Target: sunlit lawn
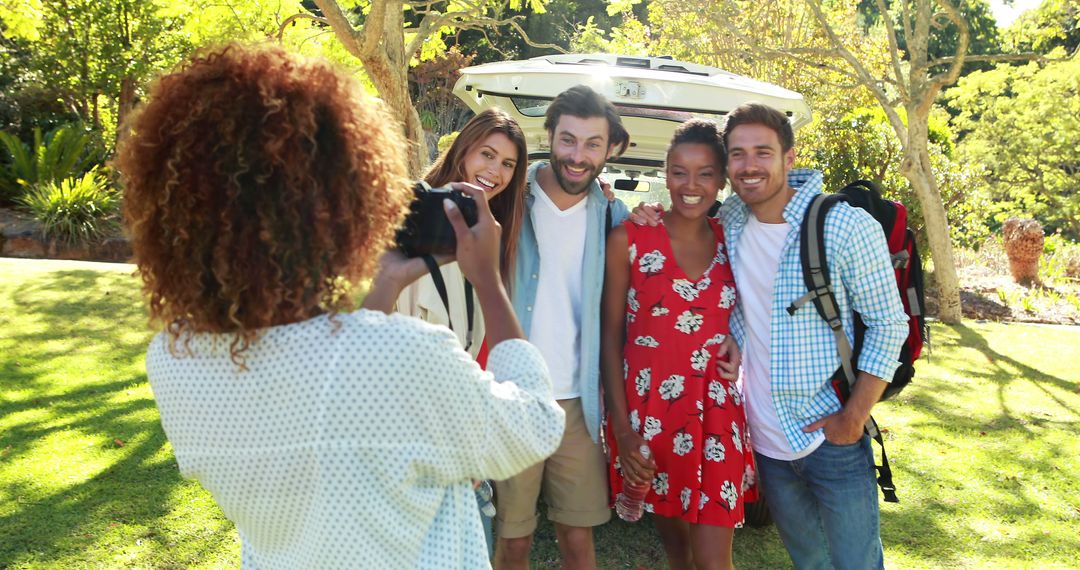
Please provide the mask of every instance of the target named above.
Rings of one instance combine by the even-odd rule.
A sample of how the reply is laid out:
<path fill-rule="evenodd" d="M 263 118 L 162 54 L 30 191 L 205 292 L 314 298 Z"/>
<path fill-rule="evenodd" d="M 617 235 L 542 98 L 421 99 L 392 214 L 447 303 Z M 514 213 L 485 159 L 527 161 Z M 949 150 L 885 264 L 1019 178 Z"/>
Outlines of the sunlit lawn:
<path fill-rule="evenodd" d="M 161 429 L 144 373 L 143 352 L 150 336 L 131 266 L 0 259 L 0 568 L 49 567 L 139 567 L 172 568 L 238 566 L 239 545 L 234 530 L 200 486 L 181 478 Z M 883 505 L 882 523 L 887 565 L 892 568 L 1076 568 L 1080 541 L 1080 329 L 969 323 L 959 327 L 934 326 L 932 357 L 920 364 L 915 384 L 896 401 L 879 406 L 877 416 L 886 430 L 902 503 Z M 663 568 L 663 553 L 649 523 L 612 523 L 598 531 L 598 553 L 602 568 Z M 790 567 L 773 529 L 739 531 L 736 536 L 736 563 L 741 569 Z M 557 553 L 549 526 L 540 529 L 533 558 L 539 568 L 557 568 Z"/>

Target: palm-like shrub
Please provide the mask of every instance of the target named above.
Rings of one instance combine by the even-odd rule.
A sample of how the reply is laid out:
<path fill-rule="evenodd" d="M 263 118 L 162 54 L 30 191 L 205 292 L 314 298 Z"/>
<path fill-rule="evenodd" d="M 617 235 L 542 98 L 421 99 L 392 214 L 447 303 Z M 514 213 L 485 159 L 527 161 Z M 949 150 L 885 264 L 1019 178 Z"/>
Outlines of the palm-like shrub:
<path fill-rule="evenodd" d="M 18 202 L 20 197 L 35 187 L 67 178 L 76 177 L 86 172 L 89 166 L 100 163 L 103 157 L 101 151 L 93 143 L 93 136 L 78 125 L 68 125 L 54 130 L 43 136 L 41 129 L 35 129 L 32 144 L 28 145 L 10 133 L 0 131 L 0 205 Z"/>
<path fill-rule="evenodd" d="M 107 236 L 117 228 L 120 208 L 119 193 L 111 187 L 107 177 L 95 166 L 90 171 L 79 177 L 44 183 L 32 189 L 19 199 L 19 204 L 40 223 L 45 237 L 70 244 L 90 243 L 98 241 Z"/>

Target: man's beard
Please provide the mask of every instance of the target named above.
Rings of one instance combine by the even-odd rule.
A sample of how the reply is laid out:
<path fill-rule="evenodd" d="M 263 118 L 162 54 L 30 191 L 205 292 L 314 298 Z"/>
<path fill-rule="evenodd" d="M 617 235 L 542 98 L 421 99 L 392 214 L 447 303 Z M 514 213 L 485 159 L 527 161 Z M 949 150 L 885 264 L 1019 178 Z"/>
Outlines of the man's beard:
<path fill-rule="evenodd" d="M 550 165 L 558 183 L 567 194 L 574 195 L 578 195 L 587 191 L 602 171 L 604 166 L 602 163 L 598 168 L 588 163 L 570 164 L 570 166 L 581 167 L 583 166 L 591 171 L 590 175 L 580 182 L 572 182 L 564 178 L 562 170 L 563 166 L 570 163 L 561 159 L 552 154 L 550 158 Z"/>

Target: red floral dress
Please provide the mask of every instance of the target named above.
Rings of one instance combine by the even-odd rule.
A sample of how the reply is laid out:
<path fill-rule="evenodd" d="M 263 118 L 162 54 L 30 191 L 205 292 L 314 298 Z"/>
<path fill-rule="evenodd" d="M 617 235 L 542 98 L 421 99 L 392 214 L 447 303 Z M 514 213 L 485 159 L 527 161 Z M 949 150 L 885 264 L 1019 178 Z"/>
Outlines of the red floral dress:
<path fill-rule="evenodd" d="M 626 309 L 625 382 L 630 424 L 648 443 L 658 470 L 645 501 L 645 510 L 665 517 L 677 517 L 692 523 L 731 527 L 741 526 L 744 519 L 744 499 L 755 499 L 753 459 L 749 444 L 741 394 L 735 382 L 722 379 L 715 370 L 719 346 L 729 332 L 729 317 L 735 305 L 735 283 L 727 257 L 721 225 L 709 218 L 716 241 L 716 256 L 701 278 L 692 282 L 677 264 L 665 226 L 650 227 L 627 223 L 631 267 Z M 612 498 L 623 490 L 616 443 L 610 431 L 606 438 L 610 449 Z"/>

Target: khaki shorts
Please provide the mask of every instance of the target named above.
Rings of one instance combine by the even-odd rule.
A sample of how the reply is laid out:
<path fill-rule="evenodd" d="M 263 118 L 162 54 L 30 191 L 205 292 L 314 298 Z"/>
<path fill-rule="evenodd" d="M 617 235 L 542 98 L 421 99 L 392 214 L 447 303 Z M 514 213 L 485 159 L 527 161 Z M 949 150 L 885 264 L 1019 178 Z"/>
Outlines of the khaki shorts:
<path fill-rule="evenodd" d="M 566 413 L 566 428 L 559 447 L 552 456 L 505 481 L 496 482 L 497 520 L 497 533 L 500 538 L 519 538 L 534 534 L 538 523 L 537 501 L 542 493 L 549 521 L 573 527 L 592 527 L 606 523 L 611 517 L 608 501 L 607 462 L 601 446 L 592 440 L 585 425 L 580 398 L 557 401 Z"/>

